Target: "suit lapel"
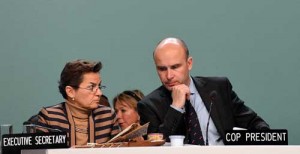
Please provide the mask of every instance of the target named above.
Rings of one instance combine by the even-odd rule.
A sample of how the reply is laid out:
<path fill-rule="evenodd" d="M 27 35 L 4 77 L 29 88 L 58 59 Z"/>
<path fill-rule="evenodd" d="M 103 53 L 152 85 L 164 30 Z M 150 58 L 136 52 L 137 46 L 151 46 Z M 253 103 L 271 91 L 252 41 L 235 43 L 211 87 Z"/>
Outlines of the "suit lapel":
<path fill-rule="evenodd" d="M 163 86 L 162 85 L 159 89 L 159 99 L 153 102 L 155 106 L 158 109 L 162 111 L 160 112 L 159 113 L 160 119 L 163 121 L 165 114 L 168 110 L 172 102 L 172 99 L 170 91 L 169 91 Z"/>
<path fill-rule="evenodd" d="M 218 113 L 218 99 L 214 99 L 216 100 L 213 102 L 212 101 L 210 97 L 211 92 L 215 90 L 211 87 L 209 87 L 203 79 L 199 78 L 192 78 L 195 84 L 197 90 L 201 97 L 202 101 L 203 101 L 208 112 L 209 112 L 210 104 L 211 103 L 213 103 L 212 106 L 211 113 L 211 117 L 217 129 L 220 134 L 220 135 L 224 133 L 223 130 L 223 126 L 221 122 L 221 119 Z"/>
<path fill-rule="evenodd" d="M 161 98 L 162 98 L 163 102 L 167 102 L 165 103 L 163 104 L 166 104 L 169 106 L 170 104 L 171 106 L 172 100 L 171 92 L 168 90 L 163 86 L 162 86 L 159 92 L 161 93 L 159 93 Z"/>

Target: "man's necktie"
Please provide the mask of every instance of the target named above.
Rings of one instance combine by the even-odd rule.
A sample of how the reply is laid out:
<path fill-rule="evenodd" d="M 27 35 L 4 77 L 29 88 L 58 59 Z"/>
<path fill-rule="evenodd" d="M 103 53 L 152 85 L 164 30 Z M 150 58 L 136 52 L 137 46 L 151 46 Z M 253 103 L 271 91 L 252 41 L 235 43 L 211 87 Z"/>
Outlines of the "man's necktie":
<path fill-rule="evenodd" d="M 199 123 L 198 118 L 196 112 L 194 108 L 191 104 L 190 101 L 186 101 L 185 105 L 186 113 L 186 122 L 187 130 L 188 140 L 188 144 L 200 145 L 204 145 L 204 141 L 203 137 Z"/>

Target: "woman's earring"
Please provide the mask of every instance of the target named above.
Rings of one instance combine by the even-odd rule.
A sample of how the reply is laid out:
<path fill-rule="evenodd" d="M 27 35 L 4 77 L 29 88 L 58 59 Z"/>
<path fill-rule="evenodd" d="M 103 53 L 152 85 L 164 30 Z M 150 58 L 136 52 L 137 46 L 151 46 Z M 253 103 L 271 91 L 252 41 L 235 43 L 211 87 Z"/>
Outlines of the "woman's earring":
<path fill-rule="evenodd" d="M 74 99 L 76 98 L 72 97 L 72 101 L 76 100 Z"/>
<path fill-rule="evenodd" d="M 138 121 L 137 121 L 139 124 L 140 120 L 140 116 L 138 114 Z"/>

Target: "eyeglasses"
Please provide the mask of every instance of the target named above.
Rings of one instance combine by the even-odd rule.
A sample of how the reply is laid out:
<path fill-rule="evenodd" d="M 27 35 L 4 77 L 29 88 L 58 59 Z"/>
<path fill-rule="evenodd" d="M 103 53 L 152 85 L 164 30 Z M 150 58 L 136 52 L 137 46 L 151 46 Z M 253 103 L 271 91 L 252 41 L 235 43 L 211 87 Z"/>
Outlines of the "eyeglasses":
<path fill-rule="evenodd" d="M 95 93 L 95 91 L 96 93 L 98 89 L 102 90 L 106 88 L 106 86 L 102 85 L 97 85 L 99 86 L 95 85 L 91 85 L 87 87 L 86 88 L 77 86 L 72 86 L 74 87 L 82 89 L 88 90 Z"/>

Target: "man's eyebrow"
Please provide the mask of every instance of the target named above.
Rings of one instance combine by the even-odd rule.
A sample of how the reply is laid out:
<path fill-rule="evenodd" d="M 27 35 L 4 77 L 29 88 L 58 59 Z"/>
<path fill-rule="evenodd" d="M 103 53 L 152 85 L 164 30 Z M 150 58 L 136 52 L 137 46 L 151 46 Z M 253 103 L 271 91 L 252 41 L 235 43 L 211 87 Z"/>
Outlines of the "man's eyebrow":
<path fill-rule="evenodd" d="M 181 64 L 175 64 L 171 66 L 169 67 L 177 67 L 183 65 Z"/>

